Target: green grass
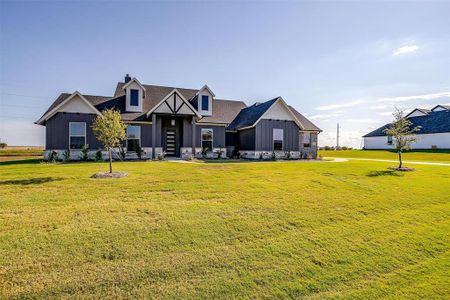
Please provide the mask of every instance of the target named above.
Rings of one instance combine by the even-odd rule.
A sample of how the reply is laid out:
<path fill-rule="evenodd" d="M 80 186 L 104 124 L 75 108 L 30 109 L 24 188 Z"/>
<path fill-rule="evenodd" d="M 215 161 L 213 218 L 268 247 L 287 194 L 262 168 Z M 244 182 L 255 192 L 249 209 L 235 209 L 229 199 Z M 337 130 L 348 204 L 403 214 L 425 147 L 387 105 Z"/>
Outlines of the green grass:
<path fill-rule="evenodd" d="M 320 150 L 318 154 L 327 157 L 357 158 L 384 159 L 388 159 L 397 160 L 399 155 L 396 152 L 387 150 L 341 150 L 337 151 L 333 150 Z M 415 161 L 446 162 L 450 162 L 450 150 L 430 150 L 428 151 L 413 151 L 405 152 L 402 156 L 404 160 Z"/>
<path fill-rule="evenodd" d="M 106 163 L 56 164 L 0 162 L 0 298 L 177 298 L 181 299 L 280 298 L 362 298 L 445 299 L 450 293 L 450 240 L 450 168 L 441 166 L 418 166 L 416 172 L 402 173 L 386 170 L 391 163 L 364 161 L 339 162 L 293 162 L 218 164 L 185 164 L 169 162 L 142 162 L 114 163 L 114 169 L 129 172 L 129 177 L 115 180 L 93 180 L 88 177 L 95 172 L 108 170 Z"/>

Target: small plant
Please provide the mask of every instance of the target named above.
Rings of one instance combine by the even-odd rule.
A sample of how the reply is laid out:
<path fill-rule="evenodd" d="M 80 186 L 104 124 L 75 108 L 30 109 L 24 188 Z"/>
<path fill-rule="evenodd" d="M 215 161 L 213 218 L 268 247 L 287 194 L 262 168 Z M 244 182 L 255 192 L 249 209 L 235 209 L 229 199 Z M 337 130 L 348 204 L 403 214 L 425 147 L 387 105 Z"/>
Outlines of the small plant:
<path fill-rule="evenodd" d="M 98 149 L 95 154 L 95 161 L 97 161 L 98 162 L 103 160 L 103 156 L 102 151 L 101 149 Z"/>
<path fill-rule="evenodd" d="M 260 160 L 263 160 L 264 159 L 263 152 L 260 152 L 259 157 Z"/>
<path fill-rule="evenodd" d="M 292 159 L 291 158 L 291 151 L 286 151 L 285 158 L 288 160 Z"/>
<path fill-rule="evenodd" d="M 136 150 L 136 154 L 138 158 L 138 159 L 142 159 L 143 154 L 144 152 L 141 146 L 140 145 L 136 145 L 135 152 Z"/>
<path fill-rule="evenodd" d="M 119 158 L 121 161 L 125 160 L 126 155 L 126 151 L 124 147 L 121 145 L 119 145 L 119 154 L 118 152 Z"/>
<path fill-rule="evenodd" d="M 194 158 L 195 157 L 191 154 L 188 154 L 186 159 L 189 161 L 192 161 Z"/>
<path fill-rule="evenodd" d="M 206 157 L 209 151 L 209 148 L 207 147 L 204 148 L 203 147 L 201 153 L 203 158 L 207 158 Z"/>
<path fill-rule="evenodd" d="M 7 144 L 8 143 L 1 142 L 0 145 L 0 149 L 2 149 L 6 148 Z"/>
<path fill-rule="evenodd" d="M 63 161 L 65 162 L 69 162 L 70 160 L 70 150 L 68 149 L 64 151 L 63 154 Z"/>
<path fill-rule="evenodd" d="M 89 146 L 90 145 L 86 144 L 82 147 L 80 158 L 80 159 L 84 161 L 88 161 L 89 157 Z"/>
<path fill-rule="evenodd" d="M 312 160 L 312 155 L 309 153 L 306 154 L 306 159 L 310 160 L 311 158 Z"/>
<path fill-rule="evenodd" d="M 166 154 L 167 153 L 163 151 L 163 152 L 160 153 L 157 157 L 157 159 L 161 161 L 165 159 Z"/>
<path fill-rule="evenodd" d="M 219 148 L 218 151 L 217 149 L 215 153 L 217 154 L 217 159 L 221 159 L 222 157 L 223 152 L 220 145 L 219 144 Z"/>
<path fill-rule="evenodd" d="M 274 150 L 272 153 L 272 158 L 271 156 L 272 160 L 276 160 L 276 154 Z"/>
<path fill-rule="evenodd" d="M 57 152 L 53 150 L 49 153 L 48 160 L 48 162 L 53 163 L 55 163 L 57 160 Z"/>

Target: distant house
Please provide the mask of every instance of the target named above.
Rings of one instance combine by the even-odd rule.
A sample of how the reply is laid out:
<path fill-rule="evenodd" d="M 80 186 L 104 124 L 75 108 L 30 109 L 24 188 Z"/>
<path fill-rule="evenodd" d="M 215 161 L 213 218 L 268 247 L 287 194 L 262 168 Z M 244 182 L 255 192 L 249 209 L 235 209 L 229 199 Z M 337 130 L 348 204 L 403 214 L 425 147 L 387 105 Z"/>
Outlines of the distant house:
<path fill-rule="evenodd" d="M 442 105 L 438 105 L 430 110 L 416 108 L 406 116 L 412 123 L 411 127 L 421 126 L 420 130 L 416 135 L 418 141 L 412 144 L 412 149 L 450 149 L 450 106 Z M 364 140 L 364 149 L 392 149 L 395 147 L 392 137 L 388 135 L 383 131 L 391 125 L 387 124 L 363 136 Z"/>
<path fill-rule="evenodd" d="M 118 82 L 113 96 L 99 96 L 85 95 L 78 92 L 61 94 L 35 124 L 46 126 L 46 157 L 50 151 L 56 151 L 60 157 L 65 150 L 70 149 L 72 158 L 77 160 L 81 148 L 88 144 L 92 155 L 98 149 L 102 148 L 102 144 L 95 138 L 91 126 L 96 116 L 101 115 L 103 110 L 110 108 L 120 111 L 123 120 L 127 125 L 127 138 L 123 146 L 129 158 L 136 157 L 136 148 L 141 147 L 146 158 L 154 158 L 164 152 L 167 156 L 182 157 L 205 154 L 213 156 L 220 152 L 225 156 L 240 153 L 241 157 L 253 159 L 275 154 L 279 157 L 288 155 L 293 158 L 310 157 L 315 158 L 317 154 L 317 136 L 321 130 L 292 107 L 287 105 L 281 97 L 247 107 L 245 103 L 240 101 L 218 99 L 211 89 L 206 85 L 199 89 L 190 89 L 141 84 L 138 80 L 127 75 L 124 82 Z"/>

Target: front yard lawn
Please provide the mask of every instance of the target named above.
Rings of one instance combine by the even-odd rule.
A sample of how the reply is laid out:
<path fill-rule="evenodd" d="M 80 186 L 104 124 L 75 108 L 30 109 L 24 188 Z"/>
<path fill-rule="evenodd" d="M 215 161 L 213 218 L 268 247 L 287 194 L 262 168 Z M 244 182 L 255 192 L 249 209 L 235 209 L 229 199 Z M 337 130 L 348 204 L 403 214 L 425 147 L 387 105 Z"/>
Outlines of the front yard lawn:
<path fill-rule="evenodd" d="M 398 155 L 395 151 L 385 150 L 338 150 L 340 151 L 332 150 L 320 150 L 318 154 L 327 157 L 357 158 L 383 159 L 396 160 L 398 159 Z M 404 152 L 402 156 L 404 161 L 410 161 L 439 162 L 450 163 L 450 150 L 423 150 L 421 151 L 417 150 L 415 151 L 410 151 Z"/>
<path fill-rule="evenodd" d="M 0 298 L 58 298 L 63 297 L 86 298 L 255 298 L 365 298 L 374 299 L 382 297 L 416 299 L 447 298 L 450 293 L 450 192 L 450 168 L 441 166 L 420 166 L 412 173 L 398 173 L 385 169 L 393 163 L 358 161 L 343 162 L 300 162 L 191 164 L 170 162 L 138 162 L 114 163 L 113 170 L 129 172 L 128 178 L 109 180 L 95 180 L 88 177 L 97 171 L 107 171 L 107 163 L 48 164 L 0 162 Z"/>

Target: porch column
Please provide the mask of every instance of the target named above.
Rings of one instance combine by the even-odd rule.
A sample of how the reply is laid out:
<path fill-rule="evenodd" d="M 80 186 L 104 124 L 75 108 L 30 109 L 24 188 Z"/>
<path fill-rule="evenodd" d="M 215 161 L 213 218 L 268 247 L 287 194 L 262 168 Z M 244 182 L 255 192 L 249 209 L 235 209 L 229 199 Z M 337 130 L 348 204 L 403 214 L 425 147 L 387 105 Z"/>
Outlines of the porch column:
<path fill-rule="evenodd" d="M 152 159 L 155 159 L 156 157 L 155 149 L 156 139 L 156 115 L 154 112 L 152 115 Z"/>
<path fill-rule="evenodd" d="M 195 120 L 195 116 L 192 116 L 191 124 L 192 126 L 192 154 L 194 158 L 195 156 L 195 151 L 196 131 Z"/>

